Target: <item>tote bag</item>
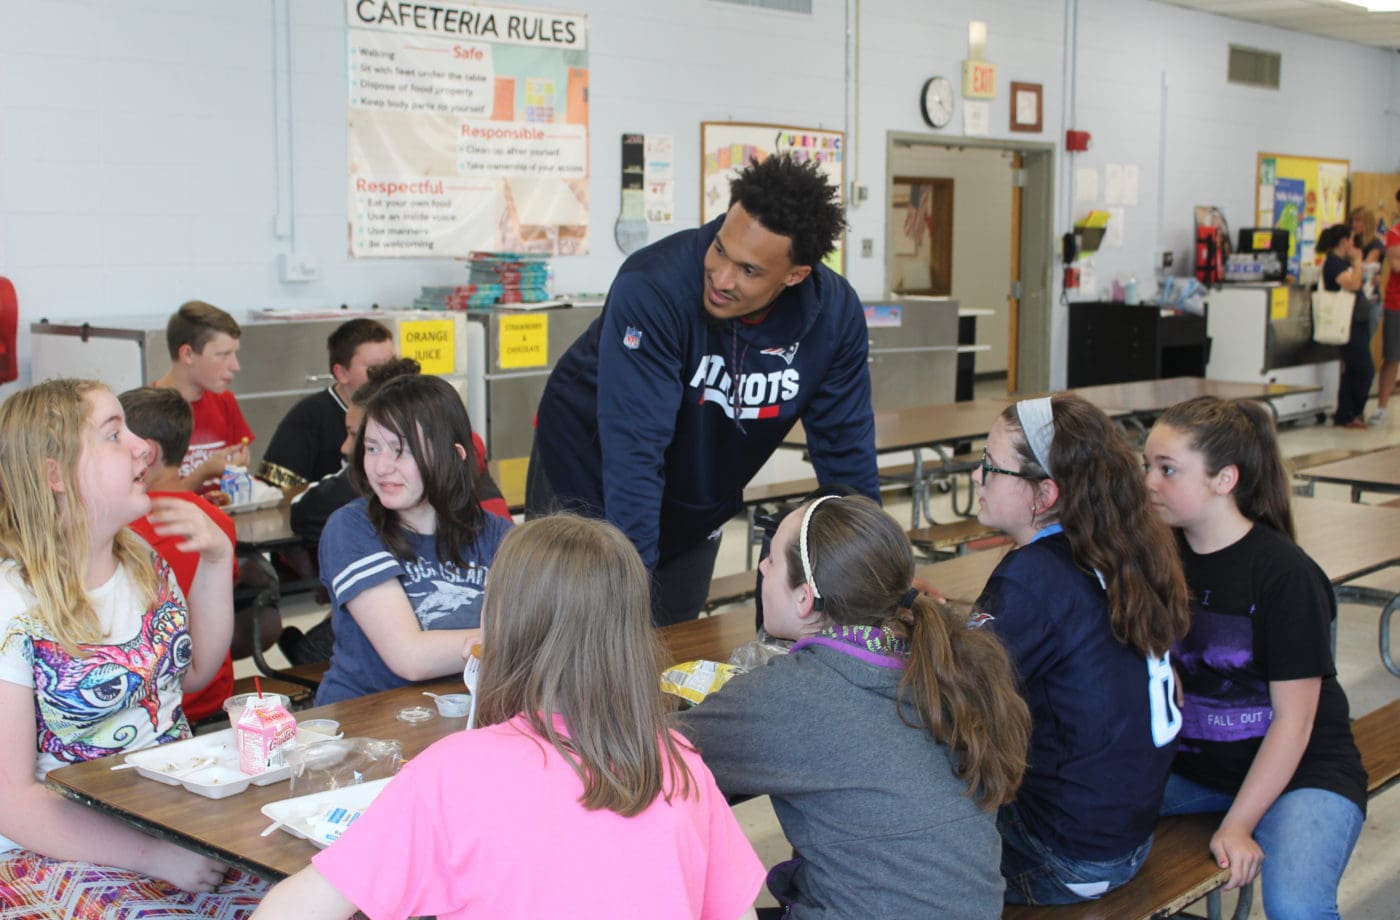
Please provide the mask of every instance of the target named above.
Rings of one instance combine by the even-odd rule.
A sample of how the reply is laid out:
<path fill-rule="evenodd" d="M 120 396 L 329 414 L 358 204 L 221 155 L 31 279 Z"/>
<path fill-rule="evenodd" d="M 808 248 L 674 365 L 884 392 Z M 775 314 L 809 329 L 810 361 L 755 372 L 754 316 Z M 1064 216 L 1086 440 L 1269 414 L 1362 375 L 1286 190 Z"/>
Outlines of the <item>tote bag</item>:
<path fill-rule="evenodd" d="M 1349 340 L 1351 320 L 1356 298 L 1355 292 L 1343 290 L 1333 292 L 1325 290 L 1323 275 L 1320 274 L 1317 288 L 1312 297 L 1313 340 L 1319 344 L 1336 345 L 1346 344 Z"/>

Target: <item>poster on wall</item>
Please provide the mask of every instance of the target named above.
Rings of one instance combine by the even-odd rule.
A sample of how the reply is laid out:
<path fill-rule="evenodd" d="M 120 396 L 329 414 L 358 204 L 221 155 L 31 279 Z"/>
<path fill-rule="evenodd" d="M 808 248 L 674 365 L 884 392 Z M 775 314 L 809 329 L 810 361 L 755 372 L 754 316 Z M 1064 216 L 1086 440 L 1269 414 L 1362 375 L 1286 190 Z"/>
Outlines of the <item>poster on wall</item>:
<path fill-rule="evenodd" d="M 475 251 L 581 255 L 589 251 L 587 17 L 579 14 L 440 0 L 430 5 L 347 0 L 348 225 L 351 256 L 360 258 L 463 257 Z"/>
<path fill-rule="evenodd" d="M 1255 222 L 1257 226 L 1284 229 L 1290 232 L 1290 251 L 1287 272 L 1292 277 L 1299 277 L 1302 266 L 1316 264 L 1315 243 L 1320 231 L 1330 225 L 1347 222 L 1346 201 L 1349 161 L 1323 158 L 1300 157 L 1273 153 L 1260 153 L 1257 158 L 1256 179 Z"/>
<path fill-rule="evenodd" d="M 838 199 L 844 207 L 844 132 L 770 124 L 721 122 L 703 122 L 701 126 L 701 220 L 703 224 L 726 213 L 729 207 L 729 183 L 738 171 L 752 159 L 761 161 L 774 154 L 789 154 L 798 160 L 814 160 L 837 191 Z M 844 235 L 823 262 L 837 272 L 842 272 L 844 265 Z"/>

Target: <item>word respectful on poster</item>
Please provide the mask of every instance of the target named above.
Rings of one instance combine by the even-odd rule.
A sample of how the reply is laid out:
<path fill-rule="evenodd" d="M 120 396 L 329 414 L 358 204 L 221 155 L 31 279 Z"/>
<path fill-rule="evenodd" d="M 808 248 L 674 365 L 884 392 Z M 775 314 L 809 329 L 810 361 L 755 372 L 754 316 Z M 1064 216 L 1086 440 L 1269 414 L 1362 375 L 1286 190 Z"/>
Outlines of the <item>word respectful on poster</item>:
<path fill-rule="evenodd" d="M 729 206 L 729 185 L 732 178 L 753 158 L 761 161 L 774 154 L 788 154 L 799 160 L 815 160 L 828 180 L 837 190 L 838 200 L 844 205 L 844 132 L 767 124 L 716 122 L 703 122 L 701 126 L 702 164 L 701 187 L 701 220 L 707 222 L 725 213 Z M 844 270 L 844 235 L 823 262 L 838 273 Z"/>
<path fill-rule="evenodd" d="M 584 15 L 447 0 L 417 3 L 386 0 L 346 0 L 348 55 L 348 204 L 350 251 L 353 257 L 462 257 L 474 251 L 585 254 L 589 247 L 587 19 Z"/>

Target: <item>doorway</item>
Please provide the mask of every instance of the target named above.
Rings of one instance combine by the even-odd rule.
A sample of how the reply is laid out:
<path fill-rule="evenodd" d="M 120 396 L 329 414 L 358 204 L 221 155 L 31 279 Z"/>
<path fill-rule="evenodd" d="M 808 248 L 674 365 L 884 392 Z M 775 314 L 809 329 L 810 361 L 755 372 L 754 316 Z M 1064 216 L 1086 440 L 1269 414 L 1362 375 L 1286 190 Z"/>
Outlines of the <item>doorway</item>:
<path fill-rule="evenodd" d="M 893 294 L 923 293 L 954 297 L 962 308 L 991 311 L 977 318 L 979 351 L 976 360 L 977 374 L 1006 372 L 1008 391 L 1039 392 L 1049 390 L 1053 233 L 1053 144 L 981 138 L 946 138 L 917 134 L 890 133 L 887 137 L 886 289 Z M 922 219 L 928 223 L 921 239 L 916 228 Z M 938 272 L 946 264 L 946 281 Z"/>

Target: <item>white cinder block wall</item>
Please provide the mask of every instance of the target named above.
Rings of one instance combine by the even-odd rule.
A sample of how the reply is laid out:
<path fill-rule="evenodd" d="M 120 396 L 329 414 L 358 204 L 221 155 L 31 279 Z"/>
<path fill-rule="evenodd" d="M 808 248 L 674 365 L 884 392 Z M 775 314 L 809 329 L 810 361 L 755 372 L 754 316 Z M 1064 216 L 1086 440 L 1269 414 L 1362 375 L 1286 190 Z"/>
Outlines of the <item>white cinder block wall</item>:
<path fill-rule="evenodd" d="M 1090 153 L 1057 157 L 1056 233 L 1073 220 L 1068 181 L 1074 167 L 1135 162 L 1140 168 L 1140 204 L 1126 213 L 1124 247 L 1096 257 L 1100 278 L 1131 272 L 1149 279 L 1159 251 L 1174 250 L 1179 271 L 1188 267 L 1192 205 L 1219 204 L 1236 227 L 1250 224 L 1256 152 L 1348 158 L 1354 171 L 1400 170 L 1397 54 L 1133 0 L 815 0 L 812 16 L 758 11 L 713 0 L 575 0 L 556 7 L 589 14 L 593 254 L 554 261 L 560 291 L 602 291 L 622 258 L 611 238 L 618 207 L 620 134 L 635 131 L 675 135 L 677 230 L 698 220 L 699 121 L 734 120 L 806 125 L 848 131 L 848 176 L 870 186 L 871 202 L 850 212 L 850 240 L 875 239 L 872 258 L 851 249 L 847 272 L 858 291 L 874 294 L 883 289 L 885 133 L 924 130 L 916 99 L 924 78 L 960 73 L 969 19 L 988 22 L 990 58 L 999 65 L 999 97 L 991 104 L 991 134 L 1007 138 L 1010 80 L 1044 84 L 1044 134 L 1015 136 L 1061 144 L 1074 98 L 1074 126 L 1093 133 Z M 0 36 L 0 271 L 17 285 L 24 324 L 39 318 L 97 320 L 105 316 L 164 313 L 195 296 L 231 309 L 409 303 L 420 286 L 460 280 L 463 267 L 452 260 L 349 260 L 345 250 L 345 11 L 337 0 L 143 0 L 2 0 Z M 1230 86 L 1223 79 L 1229 42 L 1283 52 L 1283 87 L 1278 93 Z M 320 261 L 320 281 L 287 285 L 278 280 L 277 256 L 293 249 Z M 1057 304 L 1052 347 L 1054 383 L 1063 382 L 1065 310 Z M 961 111 L 946 132 L 961 132 Z"/>

